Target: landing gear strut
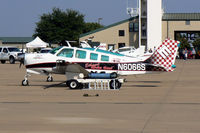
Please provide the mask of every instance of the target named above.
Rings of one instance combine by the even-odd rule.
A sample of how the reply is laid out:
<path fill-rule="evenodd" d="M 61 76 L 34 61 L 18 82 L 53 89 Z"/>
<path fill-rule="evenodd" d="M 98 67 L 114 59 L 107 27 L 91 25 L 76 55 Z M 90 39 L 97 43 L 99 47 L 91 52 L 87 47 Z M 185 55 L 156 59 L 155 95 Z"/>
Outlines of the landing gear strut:
<path fill-rule="evenodd" d="M 53 82 L 53 77 L 50 75 L 48 76 L 46 81 L 49 82 Z"/>
<path fill-rule="evenodd" d="M 24 78 L 24 80 L 22 80 L 22 86 L 28 86 L 29 85 L 28 76 L 30 76 L 27 72 Z"/>

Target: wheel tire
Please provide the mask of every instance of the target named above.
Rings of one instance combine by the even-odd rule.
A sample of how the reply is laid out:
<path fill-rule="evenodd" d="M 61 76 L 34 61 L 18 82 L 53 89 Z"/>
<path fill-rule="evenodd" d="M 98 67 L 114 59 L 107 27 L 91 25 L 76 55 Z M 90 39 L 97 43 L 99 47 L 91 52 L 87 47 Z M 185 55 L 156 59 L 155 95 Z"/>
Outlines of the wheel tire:
<path fill-rule="evenodd" d="M 1 63 L 4 64 L 5 64 L 6 61 L 5 60 L 1 60 Z"/>
<path fill-rule="evenodd" d="M 76 80 L 70 80 L 69 83 L 69 88 L 72 89 L 78 89 L 80 86 L 79 82 Z"/>
<path fill-rule="evenodd" d="M 15 64 L 15 60 L 13 56 L 10 56 L 9 59 L 10 64 Z"/>
<path fill-rule="evenodd" d="M 22 86 L 28 86 L 29 84 L 28 80 L 25 80 L 25 78 L 22 82 Z"/>
<path fill-rule="evenodd" d="M 49 82 L 53 82 L 53 77 L 52 76 L 48 76 L 46 81 Z"/>
<path fill-rule="evenodd" d="M 113 81 L 115 80 L 111 80 L 109 84 L 110 88 L 111 89 L 115 89 L 113 88 L 117 89 L 120 89 L 121 85 L 121 83 L 117 80 Z"/>

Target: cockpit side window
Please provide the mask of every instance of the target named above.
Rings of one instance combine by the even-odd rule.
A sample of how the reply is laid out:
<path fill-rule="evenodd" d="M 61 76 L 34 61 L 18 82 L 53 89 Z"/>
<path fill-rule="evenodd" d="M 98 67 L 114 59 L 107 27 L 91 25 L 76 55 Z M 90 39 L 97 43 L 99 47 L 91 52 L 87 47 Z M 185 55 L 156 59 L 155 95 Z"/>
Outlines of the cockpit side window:
<path fill-rule="evenodd" d="M 81 50 L 77 50 L 76 53 L 75 57 L 81 59 L 85 59 L 86 57 L 86 51 Z"/>
<path fill-rule="evenodd" d="M 70 58 L 72 58 L 73 57 L 74 49 L 63 49 L 62 51 L 61 49 L 61 53 L 60 51 L 57 56 L 65 57 Z"/>
<path fill-rule="evenodd" d="M 109 56 L 101 55 L 101 61 L 109 61 Z"/>
<path fill-rule="evenodd" d="M 90 55 L 90 59 L 93 60 L 98 60 L 98 54 L 92 53 Z"/>
<path fill-rule="evenodd" d="M 62 46 L 55 48 L 48 53 L 55 54 L 56 54 L 58 50 L 59 50 L 63 47 Z"/>

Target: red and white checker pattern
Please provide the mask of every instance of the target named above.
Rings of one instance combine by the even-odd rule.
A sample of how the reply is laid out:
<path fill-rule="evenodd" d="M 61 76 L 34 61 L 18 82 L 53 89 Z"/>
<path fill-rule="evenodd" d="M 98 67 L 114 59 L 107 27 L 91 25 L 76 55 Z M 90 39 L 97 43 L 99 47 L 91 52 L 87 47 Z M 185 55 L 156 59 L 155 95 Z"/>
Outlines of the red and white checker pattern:
<path fill-rule="evenodd" d="M 176 55 L 178 49 L 178 45 L 180 42 L 178 41 L 167 39 L 162 43 L 163 44 L 159 46 L 150 59 L 151 59 L 151 62 L 153 65 L 162 67 L 165 69 L 159 69 L 159 68 L 154 71 L 173 71 L 172 65 L 175 63 Z M 160 54 L 162 50 L 161 49 L 166 46 L 166 47 L 167 47 L 170 52 L 171 53 L 166 52 L 170 55 L 163 54 L 167 56 L 164 57 L 164 56 Z M 164 44 L 165 46 L 163 46 Z"/>

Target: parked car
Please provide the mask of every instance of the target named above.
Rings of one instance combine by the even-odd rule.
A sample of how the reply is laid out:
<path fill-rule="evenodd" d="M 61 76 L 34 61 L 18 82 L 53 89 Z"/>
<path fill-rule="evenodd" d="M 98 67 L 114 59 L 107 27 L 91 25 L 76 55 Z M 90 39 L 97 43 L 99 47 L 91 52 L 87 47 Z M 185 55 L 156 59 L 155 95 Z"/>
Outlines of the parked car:
<path fill-rule="evenodd" d="M 22 59 L 18 56 L 23 55 L 23 54 L 18 48 L 10 46 L 0 46 L 0 60 L 3 65 L 7 60 L 8 62 L 9 60 L 10 64 L 14 64 L 16 62 L 14 61 L 19 61 Z"/>

